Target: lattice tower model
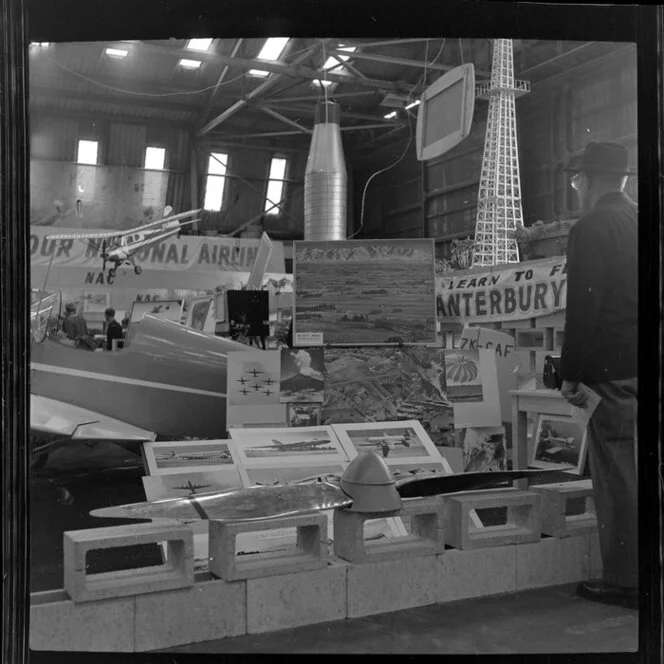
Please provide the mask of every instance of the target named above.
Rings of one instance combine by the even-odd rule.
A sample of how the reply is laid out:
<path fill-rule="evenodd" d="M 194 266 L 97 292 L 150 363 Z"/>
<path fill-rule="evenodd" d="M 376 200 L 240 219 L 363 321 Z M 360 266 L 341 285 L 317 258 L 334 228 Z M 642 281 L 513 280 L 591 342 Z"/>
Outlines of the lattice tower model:
<path fill-rule="evenodd" d="M 529 91 L 529 85 L 526 81 L 514 81 L 512 39 L 495 39 L 490 84 L 480 84 L 477 89 L 478 98 L 489 98 L 489 107 L 478 198 L 477 215 L 473 256 L 473 266 L 489 266 L 498 264 L 519 262 L 519 253 L 514 231 L 523 225 L 515 105 L 515 98 Z"/>

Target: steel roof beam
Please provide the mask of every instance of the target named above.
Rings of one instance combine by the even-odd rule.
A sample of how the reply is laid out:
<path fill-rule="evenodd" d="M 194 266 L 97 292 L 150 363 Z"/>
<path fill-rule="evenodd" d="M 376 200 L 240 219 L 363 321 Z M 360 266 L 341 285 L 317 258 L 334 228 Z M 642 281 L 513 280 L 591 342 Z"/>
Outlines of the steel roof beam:
<path fill-rule="evenodd" d="M 377 115 L 358 113 L 351 110 L 341 109 L 340 111 L 342 119 L 352 119 L 383 122 L 387 125 L 393 125 L 398 123 L 398 120 L 394 119 L 387 119 L 379 114 Z M 314 115 L 315 111 L 315 107 L 313 105 L 309 106 L 299 107 L 292 107 L 278 106 L 279 110 L 280 111 L 288 113 L 297 113 L 301 114 Z M 263 104 L 257 107 L 268 107 L 272 104 L 266 100 Z"/>
<path fill-rule="evenodd" d="M 213 102 L 217 94 L 219 88 L 231 66 L 227 64 L 222 71 L 208 100 L 204 111 L 201 116 L 201 121 L 204 122 L 208 117 L 211 111 Z M 231 51 L 231 57 L 235 57 L 244 42 L 244 38 L 239 38 L 234 45 Z"/>
<path fill-rule="evenodd" d="M 253 133 L 238 135 L 230 135 L 224 136 L 222 135 L 214 136 L 214 140 L 221 142 L 223 142 L 225 138 L 232 140 L 237 140 L 243 138 L 264 138 L 269 137 L 301 135 L 301 131 L 284 131 L 282 132 L 269 132 Z M 369 124 L 364 125 L 357 125 L 340 127 L 340 131 L 354 131 L 368 129 L 382 129 L 386 128 L 385 125 Z"/>
<path fill-rule="evenodd" d="M 256 98 L 269 89 L 280 80 L 280 76 L 276 76 L 269 78 L 257 87 L 250 91 L 243 99 L 239 100 L 198 130 L 197 135 L 200 138 L 226 120 L 242 108 L 252 99 Z M 310 57 L 312 53 L 317 51 L 322 47 L 326 40 L 321 40 L 321 42 L 314 45 L 298 55 L 288 67 L 291 68 Z M 259 64 L 258 67 L 252 66 L 252 68 L 263 67 Z M 234 59 L 230 58 L 231 62 Z"/>
<path fill-rule="evenodd" d="M 302 132 L 310 135 L 313 133 L 311 129 L 304 127 L 298 123 L 265 106 L 259 106 L 260 110 L 274 118 L 275 118 L 286 124 L 297 128 Z"/>

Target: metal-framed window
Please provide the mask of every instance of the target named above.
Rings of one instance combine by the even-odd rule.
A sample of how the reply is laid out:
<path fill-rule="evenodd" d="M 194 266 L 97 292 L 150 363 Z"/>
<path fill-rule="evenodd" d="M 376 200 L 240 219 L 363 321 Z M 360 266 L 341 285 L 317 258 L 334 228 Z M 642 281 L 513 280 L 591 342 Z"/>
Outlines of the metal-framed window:
<path fill-rule="evenodd" d="M 228 168 L 228 154 L 224 153 L 211 153 L 209 157 L 205 189 L 204 209 L 211 211 L 220 211 L 223 205 L 226 180 L 226 175 Z"/>
<path fill-rule="evenodd" d="M 280 214 L 282 206 L 281 202 L 284 196 L 286 172 L 287 166 L 287 159 L 279 156 L 274 156 L 271 160 L 267 186 L 265 205 L 264 212 L 270 214 Z"/>

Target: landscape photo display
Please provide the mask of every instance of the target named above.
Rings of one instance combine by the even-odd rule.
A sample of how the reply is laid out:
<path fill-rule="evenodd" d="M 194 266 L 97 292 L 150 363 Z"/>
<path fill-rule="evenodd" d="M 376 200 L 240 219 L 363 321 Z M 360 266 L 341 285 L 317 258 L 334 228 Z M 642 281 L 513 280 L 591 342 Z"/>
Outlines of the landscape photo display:
<path fill-rule="evenodd" d="M 323 333 L 324 344 L 350 345 L 404 343 L 429 344 L 436 343 L 435 315 L 434 243 L 432 239 L 410 239 L 406 240 L 361 240 L 326 242 L 295 242 L 294 279 L 295 286 L 294 337 L 297 346 L 297 333 Z"/>

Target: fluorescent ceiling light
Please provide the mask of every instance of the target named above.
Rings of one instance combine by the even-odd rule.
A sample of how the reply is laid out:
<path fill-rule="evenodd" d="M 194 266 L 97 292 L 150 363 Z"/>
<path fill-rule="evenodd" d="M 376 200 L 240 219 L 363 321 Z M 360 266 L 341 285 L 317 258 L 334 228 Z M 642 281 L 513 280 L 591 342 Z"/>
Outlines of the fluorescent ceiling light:
<path fill-rule="evenodd" d="M 106 48 L 105 51 L 106 54 L 113 57 L 123 58 L 127 56 L 128 52 L 127 50 L 122 49 L 110 48 Z"/>
<path fill-rule="evenodd" d="M 180 59 L 179 64 L 182 67 L 190 69 L 196 69 L 200 67 L 201 65 L 201 61 L 186 59 Z"/>
<path fill-rule="evenodd" d="M 189 39 L 187 45 L 187 49 L 201 51 L 207 51 L 212 43 L 212 38 L 203 38 L 201 39 Z"/>
<path fill-rule="evenodd" d="M 50 46 L 50 42 L 31 42 L 31 46 L 43 47 L 47 47 Z"/>
<path fill-rule="evenodd" d="M 405 107 L 407 110 L 416 106 L 420 104 L 420 100 L 416 100 L 414 101 Z"/>
<path fill-rule="evenodd" d="M 397 113 L 396 111 L 393 111 L 385 115 L 384 116 L 385 119 L 391 119 L 396 117 Z"/>
<path fill-rule="evenodd" d="M 286 37 L 279 37 L 277 38 L 268 38 L 257 57 L 259 59 L 275 61 L 279 59 L 285 48 L 290 38 Z"/>
<path fill-rule="evenodd" d="M 334 84 L 335 82 L 327 80 L 319 79 L 315 79 L 312 81 L 313 85 L 320 87 L 327 87 Z"/>
<path fill-rule="evenodd" d="M 270 72 L 261 70 L 255 70 L 253 69 L 248 71 L 248 74 L 251 75 L 255 76 L 264 77 L 268 76 Z"/>

